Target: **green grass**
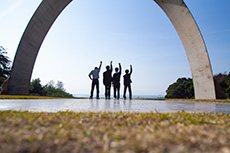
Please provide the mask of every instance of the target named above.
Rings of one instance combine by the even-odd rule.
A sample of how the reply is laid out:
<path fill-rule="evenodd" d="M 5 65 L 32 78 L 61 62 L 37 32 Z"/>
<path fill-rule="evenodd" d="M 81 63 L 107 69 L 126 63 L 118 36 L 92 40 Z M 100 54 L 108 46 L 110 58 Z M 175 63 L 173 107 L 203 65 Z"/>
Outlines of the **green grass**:
<path fill-rule="evenodd" d="M 74 98 L 68 97 L 54 97 L 40 96 L 35 96 L 27 95 L 29 96 L 19 95 L 0 95 L 0 99 L 89 99 L 86 97 L 72 97 Z"/>
<path fill-rule="evenodd" d="M 188 101 L 192 102 L 190 101 L 195 102 L 208 102 L 223 103 L 230 103 L 230 99 L 218 99 L 214 100 L 210 99 L 212 100 L 208 99 L 166 99 L 164 100 L 173 101 L 186 101 L 184 102 Z"/>
<path fill-rule="evenodd" d="M 45 113 L 37 113 L 13 111 L 0 111 L 0 152 L 3 153 L 13 152 L 11 153 L 27 152 L 46 153 L 53 152 L 57 153 L 66 152 L 72 152 L 115 153 L 119 152 L 136 153 L 154 152 L 158 153 L 166 152 L 185 153 L 204 152 L 213 153 L 230 152 L 230 114 L 196 113 L 188 113 L 184 112 L 172 113 L 110 113 L 106 112 L 92 113 L 77 113 L 71 112 Z"/>
<path fill-rule="evenodd" d="M 209 99 L 175 99 L 161 98 L 134 98 L 137 100 L 156 100 L 171 101 L 176 101 L 191 102 L 208 102 L 223 103 L 230 103 L 230 99 L 215 99 L 217 100 Z"/>
<path fill-rule="evenodd" d="M 38 96 L 30 96 L 16 95 L 0 95 L 0 99 L 57 99 L 60 97 L 52 97 Z"/>
<path fill-rule="evenodd" d="M 134 100 L 156 100 L 173 101 L 182 101 L 187 102 L 185 101 L 192 102 L 190 101 L 195 102 L 207 102 L 224 103 L 230 103 L 230 99 L 218 100 L 208 100 L 186 99 L 174 99 L 158 98 L 134 98 Z M 23 96 L 7 95 L 0 95 L 0 99 L 60 99 L 62 98 L 63 100 L 63 97 L 53 97 L 37 96 Z M 70 99 L 88 99 L 88 97 L 75 97 L 73 98 L 67 98 Z"/>

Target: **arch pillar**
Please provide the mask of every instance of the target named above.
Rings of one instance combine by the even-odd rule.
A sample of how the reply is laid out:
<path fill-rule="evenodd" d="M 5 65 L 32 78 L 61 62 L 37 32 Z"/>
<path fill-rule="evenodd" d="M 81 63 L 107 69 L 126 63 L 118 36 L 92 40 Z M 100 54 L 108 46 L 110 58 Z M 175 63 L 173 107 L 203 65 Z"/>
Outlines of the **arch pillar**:
<path fill-rule="evenodd" d="M 206 47 L 199 29 L 195 21 L 183 0 L 154 0 L 162 9 L 166 14 L 169 18 L 174 26 L 182 42 L 188 57 L 193 79 L 196 99 L 216 99 L 215 88 L 212 73 L 211 67 Z M 58 16 L 72 0 L 43 0 L 31 19 L 22 37 L 17 50 L 13 64 L 11 75 L 9 82 L 8 94 L 15 95 L 24 95 L 29 94 L 29 89 L 30 81 L 35 61 L 41 45 L 46 35 Z"/>
<path fill-rule="evenodd" d="M 64 9 L 72 0 L 43 0 L 37 9 L 26 28 L 20 42 L 15 56 L 11 73 L 9 83 L 8 94 L 13 95 L 28 95 L 29 93 L 29 89 L 31 77 L 36 58 L 42 43 L 45 38 L 46 35 L 54 22 L 59 15 Z"/>
<path fill-rule="evenodd" d="M 195 99 L 216 99 L 216 95 L 214 81 L 210 62 L 206 46 L 200 31 L 192 15 L 183 0 L 154 0 L 162 9 L 166 14 L 174 26 L 182 42 L 186 52 L 190 67 L 192 75 L 195 93 Z"/>

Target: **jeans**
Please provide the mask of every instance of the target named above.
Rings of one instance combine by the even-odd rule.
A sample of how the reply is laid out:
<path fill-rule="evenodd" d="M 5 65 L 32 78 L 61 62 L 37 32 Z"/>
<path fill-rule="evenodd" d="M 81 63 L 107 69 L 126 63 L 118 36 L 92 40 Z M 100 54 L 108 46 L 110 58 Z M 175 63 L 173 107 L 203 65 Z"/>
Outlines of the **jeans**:
<path fill-rule="evenodd" d="M 123 96 L 125 100 L 126 98 L 126 91 L 128 87 L 129 93 L 129 98 L 132 99 L 132 96 L 131 85 L 124 85 L 124 95 Z"/>
<path fill-rule="evenodd" d="M 92 80 L 91 93 L 90 98 L 94 97 L 93 96 L 93 94 L 95 86 L 96 86 L 96 94 L 98 99 L 99 97 L 99 80 L 98 79 L 94 79 Z"/>
<path fill-rule="evenodd" d="M 114 97 L 115 99 L 119 99 L 120 97 L 120 84 L 116 85 L 114 83 Z"/>
<path fill-rule="evenodd" d="M 105 97 L 106 99 L 110 99 L 110 93 L 111 85 L 105 85 Z"/>

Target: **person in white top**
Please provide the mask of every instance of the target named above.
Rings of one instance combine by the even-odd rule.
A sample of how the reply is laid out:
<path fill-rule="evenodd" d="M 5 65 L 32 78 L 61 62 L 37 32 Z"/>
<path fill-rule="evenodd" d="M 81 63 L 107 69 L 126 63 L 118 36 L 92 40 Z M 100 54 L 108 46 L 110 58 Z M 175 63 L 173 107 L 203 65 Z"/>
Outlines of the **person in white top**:
<path fill-rule="evenodd" d="M 99 99 L 99 73 L 101 68 L 102 62 L 101 60 L 100 63 L 99 68 L 95 67 L 95 69 L 90 72 L 88 76 L 89 76 L 89 77 L 92 81 L 91 91 L 90 98 L 91 100 L 93 97 L 94 88 L 96 85 L 96 89 L 97 95 L 96 93 L 96 98 Z"/>

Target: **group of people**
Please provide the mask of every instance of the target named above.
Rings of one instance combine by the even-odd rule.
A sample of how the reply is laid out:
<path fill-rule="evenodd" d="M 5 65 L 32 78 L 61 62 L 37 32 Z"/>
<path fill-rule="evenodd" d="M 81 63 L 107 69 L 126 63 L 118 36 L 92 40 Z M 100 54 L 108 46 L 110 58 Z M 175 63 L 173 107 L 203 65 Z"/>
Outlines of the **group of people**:
<path fill-rule="evenodd" d="M 103 83 L 105 87 L 105 99 L 110 99 L 111 92 L 111 87 L 113 84 L 114 92 L 114 97 L 115 99 L 119 99 L 120 97 L 120 78 L 122 69 L 121 66 L 120 62 L 119 64 L 119 68 L 117 67 L 115 68 L 115 72 L 112 76 L 113 67 L 112 64 L 112 60 L 109 65 L 106 66 L 106 70 L 103 74 Z M 91 91 L 90 95 L 90 99 L 92 99 L 95 86 L 96 86 L 96 98 L 99 99 L 99 75 L 102 64 L 102 62 L 101 60 L 99 67 L 95 67 L 94 70 L 91 71 L 88 76 L 92 81 Z M 132 99 L 131 83 L 132 83 L 131 79 L 132 69 L 132 65 L 130 65 L 130 72 L 127 68 L 125 71 L 125 75 L 123 76 L 124 80 L 124 91 L 123 98 L 126 99 L 126 93 L 128 87 L 129 93 L 129 98 Z"/>

